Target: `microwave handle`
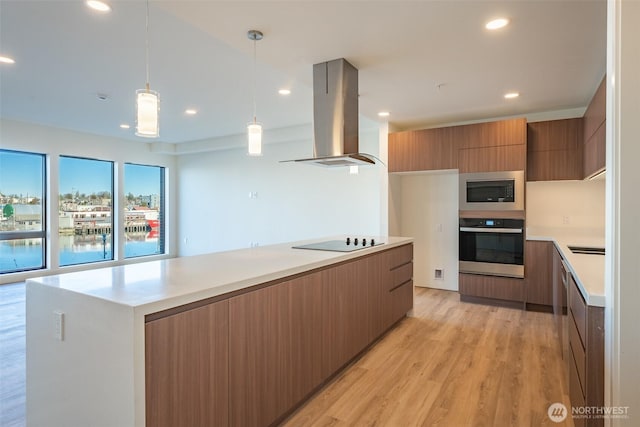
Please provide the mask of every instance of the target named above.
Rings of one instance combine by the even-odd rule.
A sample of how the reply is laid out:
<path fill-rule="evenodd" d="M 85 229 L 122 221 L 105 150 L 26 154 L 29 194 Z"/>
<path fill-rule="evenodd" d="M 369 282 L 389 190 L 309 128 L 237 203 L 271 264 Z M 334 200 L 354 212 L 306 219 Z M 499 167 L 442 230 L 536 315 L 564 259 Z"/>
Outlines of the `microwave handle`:
<path fill-rule="evenodd" d="M 502 233 L 521 234 L 524 230 L 521 228 L 485 228 L 465 227 L 461 227 L 458 229 L 462 232 L 468 232 L 491 233 Z"/>

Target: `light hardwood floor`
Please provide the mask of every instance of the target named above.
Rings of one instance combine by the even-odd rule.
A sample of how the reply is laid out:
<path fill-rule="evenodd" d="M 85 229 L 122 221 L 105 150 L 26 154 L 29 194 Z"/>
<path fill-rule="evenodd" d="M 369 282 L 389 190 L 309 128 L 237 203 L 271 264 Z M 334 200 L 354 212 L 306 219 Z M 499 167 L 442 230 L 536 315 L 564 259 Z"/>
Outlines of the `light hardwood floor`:
<path fill-rule="evenodd" d="M 286 427 L 311 426 L 381 426 L 385 427 L 426 426 L 512 426 L 573 425 L 569 418 L 561 424 L 552 423 L 546 414 L 550 403 L 561 402 L 569 406 L 559 345 L 554 330 L 553 317 L 549 314 L 465 303 L 460 302 L 458 293 L 416 287 L 414 315 L 404 320 L 283 423 Z M 24 284 L 0 285 L 0 427 L 24 427 L 25 373 Z"/>
<path fill-rule="evenodd" d="M 25 365 L 26 361 L 25 346 L 25 283 L 0 285 L 0 427 L 20 427 L 25 425 Z"/>
<path fill-rule="evenodd" d="M 414 317 L 406 318 L 362 357 L 340 374 L 285 422 L 285 426 L 510 426 L 574 425 L 570 419 L 557 425 L 547 417 L 549 404 L 560 402 L 569 407 L 560 346 L 554 331 L 553 316 L 549 314 L 459 302 L 458 293 L 416 287 Z"/>

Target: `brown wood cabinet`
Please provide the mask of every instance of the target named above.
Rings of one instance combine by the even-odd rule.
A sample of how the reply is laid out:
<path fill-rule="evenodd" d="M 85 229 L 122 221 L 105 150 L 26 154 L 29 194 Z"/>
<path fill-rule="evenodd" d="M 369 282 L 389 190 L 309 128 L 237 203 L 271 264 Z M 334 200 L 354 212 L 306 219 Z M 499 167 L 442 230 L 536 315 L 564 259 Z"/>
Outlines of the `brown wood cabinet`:
<path fill-rule="evenodd" d="M 399 132 L 389 134 L 389 172 L 416 171 L 436 170 L 457 169 L 457 146 L 452 137 L 452 128 L 436 128 L 423 130 Z"/>
<path fill-rule="evenodd" d="M 567 273 L 563 258 L 555 246 L 552 249 L 552 254 L 553 260 L 552 264 L 553 300 L 553 313 L 559 340 L 561 345 L 563 358 L 567 358 L 567 349 L 564 345 L 564 338 L 566 321 L 567 305 L 567 287 L 566 283 L 567 277 Z"/>
<path fill-rule="evenodd" d="M 454 139 L 457 141 L 459 149 L 469 149 L 487 147 L 521 145 L 526 145 L 526 141 L 527 135 L 525 118 L 512 119 L 457 126 L 453 127 L 454 133 Z"/>
<path fill-rule="evenodd" d="M 413 307 L 413 246 L 408 244 L 296 276 L 214 302 L 202 301 L 148 316 L 145 327 L 146 339 L 146 421 L 148 426 L 267 426 L 278 422 L 402 318 Z"/>
<path fill-rule="evenodd" d="M 463 301 L 468 297 L 476 297 L 509 301 L 516 302 L 524 302 L 525 292 L 524 280 L 520 279 L 503 277 L 478 275 L 473 274 L 459 273 L 459 292 Z"/>
<path fill-rule="evenodd" d="M 524 170 L 526 161 L 526 119 L 511 119 L 499 121 L 423 130 L 398 132 L 389 134 L 389 172 L 397 172 L 431 170 L 459 169 L 461 173 L 470 172 L 483 172 L 513 170 Z"/>
<path fill-rule="evenodd" d="M 527 181 L 576 180 L 583 179 L 583 119 L 579 118 L 527 123 Z"/>
<path fill-rule="evenodd" d="M 572 406 L 577 407 L 589 406 L 594 407 L 602 407 L 604 403 L 604 311 L 602 307 L 589 306 L 585 302 L 572 275 L 568 274 L 568 336 L 564 338 L 568 342 L 569 354 L 566 361 L 569 374 L 569 390 Z M 604 425 L 604 419 L 593 417 L 591 418 L 574 418 L 575 426 L 599 427 Z"/>
<path fill-rule="evenodd" d="M 584 115 L 584 134 L 583 175 L 586 179 L 604 170 L 606 162 L 606 80 L 606 75 L 595 93 Z"/>
<path fill-rule="evenodd" d="M 198 426 L 223 426 L 228 424 L 228 300 L 223 300 L 145 323 L 146 425 L 155 427 Z"/>
<path fill-rule="evenodd" d="M 552 267 L 553 263 L 553 243 L 546 241 L 525 241 L 525 273 L 526 297 L 527 308 L 531 305 L 540 306 L 545 306 L 538 308 L 553 310 L 553 280 L 552 275 L 553 271 Z"/>
<path fill-rule="evenodd" d="M 524 170 L 526 163 L 526 145 L 509 145 L 507 146 L 500 146 L 463 149 L 459 150 L 458 163 L 459 173 L 490 172 Z"/>
<path fill-rule="evenodd" d="M 584 150 L 584 160 L 583 164 L 584 170 L 584 178 L 589 178 L 603 171 L 606 165 L 606 126 L 604 123 L 589 140 L 585 141 Z"/>
<path fill-rule="evenodd" d="M 322 363 L 324 333 L 323 323 L 327 320 L 328 305 L 324 304 L 323 291 L 332 270 L 326 270 L 229 299 L 229 398 L 230 426 L 267 426 L 303 398 L 326 378 L 328 371 Z"/>
<path fill-rule="evenodd" d="M 486 172 L 520 170 L 524 170 L 526 165 L 526 150 L 527 136 L 526 119 L 521 118 L 460 126 L 454 129 L 454 138 L 458 143 L 458 168 L 460 173 Z"/>

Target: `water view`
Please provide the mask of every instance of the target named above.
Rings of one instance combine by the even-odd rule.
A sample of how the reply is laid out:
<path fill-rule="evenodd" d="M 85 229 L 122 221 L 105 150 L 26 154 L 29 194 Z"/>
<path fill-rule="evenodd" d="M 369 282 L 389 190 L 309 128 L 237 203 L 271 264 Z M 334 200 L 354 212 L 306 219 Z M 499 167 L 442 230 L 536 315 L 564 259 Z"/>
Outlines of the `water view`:
<path fill-rule="evenodd" d="M 64 266 L 113 260 L 114 237 L 113 228 L 115 223 L 124 228 L 124 253 L 121 259 L 164 253 L 163 224 L 164 167 L 124 163 L 124 203 L 114 211 L 114 162 L 110 161 L 63 156 L 57 158 L 59 169 L 57 195 L 58 217 L 57 230 L 50 230 L 45 227 L 52 222 L 46 218 L 44 200 L 46 186 L 45 157 L 40 154 L 0 150 L 0 253 L 0 273 L 45 268 L 45 242 L 50 232 L 58 232 L 57 261 L 51 263 Z"/>
<path fill-rule="evenodd" d="M 60 236 L 61 241 L 59 255 L 60 265 L 69 265 L 103 261 L 113 259 L 111 243 L 103 244 L 102 235 L 82 236 L 74 236 Z M 24 239 L 17 241 L 0 241 L 0 271 L 11 271 L 38 268 L 43 265 L 43 249 L 41 239 Z M 144 256 L 161 253 L 158 233 L 153 231 L 148 233 L 125 233 L 125 258 Z M 109 235 L 105 242 L 112 242 Z"/>

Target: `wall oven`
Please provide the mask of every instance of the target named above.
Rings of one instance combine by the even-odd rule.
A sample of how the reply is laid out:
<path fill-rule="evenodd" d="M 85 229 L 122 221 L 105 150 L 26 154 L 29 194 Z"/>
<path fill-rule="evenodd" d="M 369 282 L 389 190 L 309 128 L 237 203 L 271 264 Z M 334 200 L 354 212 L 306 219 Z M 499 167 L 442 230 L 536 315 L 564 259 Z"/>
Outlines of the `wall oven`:
<path fill-rule="evenodd" d="M 506 171 L 502 172 L 472 173 L 460 174 L 459 210 L 524 210 L 524 190 L 525 184 L 523 171 Z"/>
<path fill-rule="evenodd" d="M 520 278 L 524 278 L 524 220 L 520 219 L 463 218 L 459 218 L 459 272 Z"/>

